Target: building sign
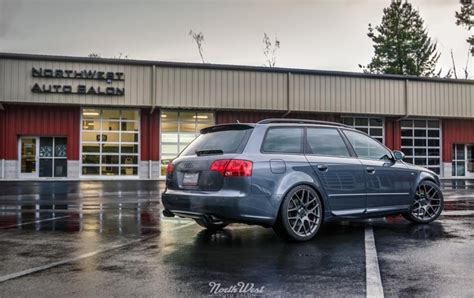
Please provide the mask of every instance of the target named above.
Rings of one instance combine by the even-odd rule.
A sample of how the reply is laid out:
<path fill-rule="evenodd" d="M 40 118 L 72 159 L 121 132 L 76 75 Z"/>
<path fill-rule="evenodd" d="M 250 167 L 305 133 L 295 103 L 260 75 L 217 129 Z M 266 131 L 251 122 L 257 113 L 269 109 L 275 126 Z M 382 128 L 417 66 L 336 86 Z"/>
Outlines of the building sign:
<path fill-rule="evenodd" d="M 103 81 L 109 84 L 119 81 L 123 82 L 125 79 L 123 72 L 108 72 L 93 70 L 80 70 L 60 69 L 38 68 L 32 67 L 32 77 L 36 78 L 59 79 L 82 80 Z M 110 86 L 103 87 L 90 84 L 79 84 L 75 85 L 69 84 L 46 84 L 34 83 L 30 90 L 34 93 L 49 93 L 68 94 L 91 95 L 118 96 L 123 96 L 125 93 L 125 88 L 122 87 Z"/>

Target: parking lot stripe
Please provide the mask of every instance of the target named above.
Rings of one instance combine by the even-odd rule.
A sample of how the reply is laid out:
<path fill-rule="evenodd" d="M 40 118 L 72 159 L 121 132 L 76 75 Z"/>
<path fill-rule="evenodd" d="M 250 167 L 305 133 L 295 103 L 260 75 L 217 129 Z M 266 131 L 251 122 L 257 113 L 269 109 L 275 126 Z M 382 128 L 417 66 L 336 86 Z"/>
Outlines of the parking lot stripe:
<path fill-rule="evenodd" d="M 0 229 L 5 229 L 17 227 L 26 225 L 39 223 L 42 222 L 51 221 L 65 218 L 70 217 L 68 214 L 67 216 L 55 217 L 50 218 L 46 219 L 39 220 L 27 222 L 22 223 L 13 225 L 6 226 L 0 227 Z"/>
<path fill-rule="evenodd" d="M 372 226 L 366 226 L 365 231 L 365 244 L 366 266 L 366 297 L 384 297 L 383 289 L 381 279 L 380 271 L 378 261 L 377 253 L 375 243 L 373 230 Z"/>
<path fill-rule="evenodd" d="M 14 279 L 45 270 L 63 265 L 81 260 L 90 257 L 113 250 L 118 249 L 137 243 L 146 241 L 159 235 L 159 233 L 138 239 L 137 239 L 120 244 L 110 246 L 106 248 L 87 253 L 74 257 L 62 260 L 41 266 L 28 269 L 18 272 L 6 275 L 0 277 L 0 283 L 10 280 Z M 188 222 L 190 223 L 180 225 L 177 227 L 167 230 L 168 232 L 177 230 L 185 228 L 196 223 L 193 222 Z"/>

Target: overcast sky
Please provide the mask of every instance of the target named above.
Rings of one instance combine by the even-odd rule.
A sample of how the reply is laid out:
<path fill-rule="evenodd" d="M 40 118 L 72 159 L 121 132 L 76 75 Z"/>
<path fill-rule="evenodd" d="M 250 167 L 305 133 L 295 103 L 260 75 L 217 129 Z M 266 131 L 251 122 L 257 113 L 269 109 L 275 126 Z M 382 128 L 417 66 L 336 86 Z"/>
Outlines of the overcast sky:
<path fill-rule="evenodd" d="M 281 48 L 278 53 L 277 66 L 286 67 L 351 71 L 360 71 L 357 64 L 368 64 L 373 53 L 371 41 L 366 35 L 368 23 L 380 24 L 383 9 L 391 0 L 203 0 L 160 0 L 152 1 L 128 0 L 0 0 L 0 51 L 7 52 L 84 56 L 91 52 L 96 52 L 105 57 L 117 56 L 119 52 L 127 53 L 131 59 L 148 59 L 168 61 L 201 62 L 196 47 L 188 33 L 190 29 L 204 32 L 204 55 L 208 63 L 259 65 L 264 63 L 262 36 L 264 32 L 281 40 Z M 432 38 L 437 41 L 442 55 L 439 66 L 446 70 L 451 67 L 450 50 L 454 50 L 458 68 L 465 67 L 468 47 L 465 41 L 469 34 L 462 28 L 455 25 L 454 13 L 459 7 L 459 0 L 410 0 L 420 10 Z M 471 62 L 470 71 L 474 70 Z"/>

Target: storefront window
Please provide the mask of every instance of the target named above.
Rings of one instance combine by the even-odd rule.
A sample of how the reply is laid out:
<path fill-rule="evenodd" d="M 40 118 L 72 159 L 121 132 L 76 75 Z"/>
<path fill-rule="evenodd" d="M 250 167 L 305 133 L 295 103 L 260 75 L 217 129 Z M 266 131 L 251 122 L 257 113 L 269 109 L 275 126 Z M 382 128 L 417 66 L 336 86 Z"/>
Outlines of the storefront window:
<path fill-rule="evenodd" d="M 164 173 L 167 163 L 174 158 L 192 141 L 198 136 L 201 129 L 215 124 L 214 113 L 210 112 L 180 111 L 161 111 L 161 147 L 162 175 Z"/>
<path fill-rule="evenodd" d="M 369 117 L 342 117 L 341 122 L 367 134 L 379 141 L 379 142 L 384 143 L 384 122 L 383 118 Z"/>
<path fill-rule="evenodd" d="M 434 171 L 438 174 L 440 174 L 441 157 L 441 133 L 439 120 L 409 120 L 408 119 L 400 121 L 401 129 L 401 150 L 406 154 L 405 161 L 413 164 L 422 166 Z"/>
<path fill-rule="evenodd" d="M 138 176 L 139 151 L 139 134 L 140 122 L 138 110 L 120 109 L 96 109 L 84 108 L 82 112 L 82 175 L 87 176 Z"/>

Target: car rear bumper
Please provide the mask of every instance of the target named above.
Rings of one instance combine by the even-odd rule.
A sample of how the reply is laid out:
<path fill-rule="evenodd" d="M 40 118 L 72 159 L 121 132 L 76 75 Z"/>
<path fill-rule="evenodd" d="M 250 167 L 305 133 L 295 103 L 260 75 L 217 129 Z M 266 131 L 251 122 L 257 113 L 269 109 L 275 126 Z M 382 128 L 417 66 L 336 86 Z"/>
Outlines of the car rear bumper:
<path fill-rule="evenodd" d="M 278 211 L 278 207 L 270 197 L 263 195 L 249 195 L 237 192 L 220 191 L 218 192 L 196 192 L 172 190 L 167 189 L 162 195 L 162 202 L 165 209 L 178 216 L 192 218 L 199 218 L 207 216 L 211 216 L 223 221 L 238 222 L 268 226 L 273 226 Z"/>

